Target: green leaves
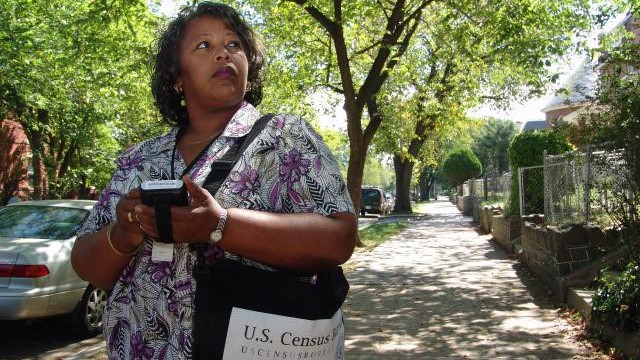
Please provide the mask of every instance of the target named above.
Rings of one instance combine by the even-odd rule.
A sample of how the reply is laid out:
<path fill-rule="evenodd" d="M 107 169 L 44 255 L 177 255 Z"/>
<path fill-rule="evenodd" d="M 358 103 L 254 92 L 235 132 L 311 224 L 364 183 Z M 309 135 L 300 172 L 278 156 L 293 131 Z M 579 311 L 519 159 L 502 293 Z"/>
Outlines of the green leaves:
<path fill-rule="evenodd" d="M 40 139 L 49 182 L 54 183 L 63 179 L 67 170 L 89 167 L 100 160 L 83 157 L 83 153 L 96 146 L 112 150 L 102 156 L 113 160 L 113 134 L 98 131 L 98 127 L 113 124 L 113 119 L 126 118 L 126 125 L 116 138 L 122 148 L 134 140 L 126 128 L 141 128 L 140 124 L 153 120 L 146 66 L 149 46 L 153 38 L 158 19 L 148 11 L 146 1 L 74 2 L 56 0 L 41 2 L 22 0 L 6 0 L 0 6 L 0 115 L 16 117 L 26 130 L 32 144 Z M 63 167 L 59 163 L 66 152 L 73 152 L 71 163 Z M 96 185 L 105 186 L 104 182 Z"/>
<path fill-rule="evenodd" d="M 462 184 L 465 181 L 475 177 L 482 173 L 482 166 L 479 160 L 471 150 L 467 148 L 454 150 L 448 154 L 444 161 L 442 168 L 442 173 L 456 185 Z"/>

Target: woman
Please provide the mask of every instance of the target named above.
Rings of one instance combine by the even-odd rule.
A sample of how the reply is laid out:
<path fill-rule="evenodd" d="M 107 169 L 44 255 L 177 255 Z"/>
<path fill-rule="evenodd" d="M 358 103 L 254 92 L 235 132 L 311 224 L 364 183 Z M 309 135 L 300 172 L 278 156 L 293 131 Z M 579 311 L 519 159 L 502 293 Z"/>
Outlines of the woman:
<path fill-rule="evenodd" d="M 104 331 L 110 358 L 190 358 L 193 309 L 195 285 L 191 272 L 198 255 L 188 247 L 190 243 L 209 243 L 208 260 L 223 256 L 257 267 L 312 272 L 328 269 L 346 261 L 353 251 L 357 226 L 352 205 L 336 163 L 327 148 L 306 122 L 291 115 L 276 115 L 242 155 L 214 198 L 200 186 L 209 173 L 211 163 L 222 156 L 237 139 L 247 133 L 260 115 L 254 107 L 261 101 L 263 52 L 253 32 L 234 10 L 225 5 L 206 2 L 183 11 L 173 20 L 159 40 L 152 83 L 153 94 L 163 119 L 175 126 L 168 134 L 136 144 L 119 157 L 115 174 L 80 232 L 71 256 L 74 269 L 83 278 L 101 288 L 111 290 L 104 318 Z M 141 204 L 138 188 L 143 180 L 183 179 L 191 198 L 189 206 L 171 206 L 171 221 L 174 244 L 159 244 L 154 208 Z M 216 230 L 222 238 L 211 236 Z"/>

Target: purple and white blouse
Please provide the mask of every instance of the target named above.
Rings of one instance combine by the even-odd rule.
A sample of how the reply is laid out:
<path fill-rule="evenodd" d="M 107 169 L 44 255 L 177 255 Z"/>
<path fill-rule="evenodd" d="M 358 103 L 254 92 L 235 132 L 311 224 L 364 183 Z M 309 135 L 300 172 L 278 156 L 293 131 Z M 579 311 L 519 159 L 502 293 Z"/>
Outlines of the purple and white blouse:
<path fill-rule="evenodd" d="M 275 115 L 246 150 L 219 189 L 215 198 L 225 208 L 243 208 L 278 213 L 314 213 L 326 215 L 338 212 L 355 212 L 337 164 L 330 151 L 310 125 L 299 117 L 283 114 Z M 151 262 L 152 240 L 146 239 L 141 249 L 124 269 L 110 294 L 104 317 L 104 333 L 110 359 L 190 359 L 192 320 L 194 309 L 195 281 L 192 276 L 192 269 L 198 256 L 184 244 L 175 244 L 172 262 Z M 78 235 L 93 232 L 115 220 L 115 208 L 119 199 L 146 180 L 179 178 L 186 166 L 178 150 L 174 154 L 175 174 L 169 174 L 177 131 L 175 127 L 165 135 L 150 139 L 131 147 L 118 158 L 115 173 Z M 207 176 L 212 162 L 220 158 L 238 138 L 248 133 L 260 114 L 252 105 L 244 102 L 220 136 L 190 170 L 189 175 L 194 182 L 202 184 Z M 209 262 L 223 254 L 219 248 L 212 245 L 206 253 Z M 246 259 L 240 259 L 255 266 L 263 267 Z M 237 257 L 226 252 L 226 257 Z"/>

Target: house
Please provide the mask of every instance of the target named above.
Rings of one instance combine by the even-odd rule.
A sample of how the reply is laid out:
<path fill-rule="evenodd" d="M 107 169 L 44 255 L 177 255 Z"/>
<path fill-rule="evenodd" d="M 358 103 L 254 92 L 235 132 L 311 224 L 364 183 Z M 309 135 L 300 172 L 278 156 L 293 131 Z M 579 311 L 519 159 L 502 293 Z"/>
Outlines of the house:
<path fill-rule="evenodd" d="M 557 122 L 561 122 L 573 124 L 577 124 L 578 120 L 582 115 L 594 110 L 589 107 L 596 95 L 600 80 L 605 73 L 611 72 L 613 67 L 605 62 L 607 56 L 606 54 L 596 61 L 591 61 L 587 58 L 583 59 L 570 77 L 556 94 L 556 95 L 541 111 L 545 113 L 545 120 L 548 127 Z M 613 27 L 615 29 L 624 26 L 624 28 L 633 34 L 632 41 L 637 44 L 640 43 L 640 20 L 628 14 L 620 23 Z M 618 64 L 622 69 L 620 76 L 630 73 L 639 71 L 626 64 Z"/>
<path fill-rule="evenodd" d="M 550 127 L 547 122 L 546 120 L 529 120 L 522 124 L 520 128 L 520 132 L 536 130 L 541 130 L 546 129 Z"/>
<path fill-rule="evenodd" d="M 27 137 L 21 125 L 16 121 L 8 119 L 0 120 L 0 205 L 6 204 L 9 198 L 15 195 L 24 200 L 28 197 L 29 189 L 29 159 L 31 151 Z"/>
<path fill-rule="evenodd" d="M 547 127 L 551 127 L 555 123 L 560 121 L 574 123 L 577 121 L 577 117 L 591 101 L 595 97 L 596 93 L 598 76 L 594 64 L 585 57 L 581 62 L 553 99 L 541 110 L 545 115 L 545 122 Z"/>

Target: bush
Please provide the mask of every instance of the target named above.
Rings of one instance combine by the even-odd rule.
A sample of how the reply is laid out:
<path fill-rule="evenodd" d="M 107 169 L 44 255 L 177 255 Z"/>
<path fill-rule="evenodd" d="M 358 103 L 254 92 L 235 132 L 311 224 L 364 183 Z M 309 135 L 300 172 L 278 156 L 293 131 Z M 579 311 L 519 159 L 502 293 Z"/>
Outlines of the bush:
<path fill-rule="evenodd" d="M 473 152 L 469 149 L 458 149 L 450 152 L 445 159 L 443 164 L 442 173 L 456 185 L 460 185 L 467 180 L 476 177 L 482 173 L 482 166 L 479 160 Z"/>
<path fill-rule="evenodd" d="M 640 327 L 640 255 L 636 254 L 635 258 L 630 261 L 620 276 L 614 277 L 608 273 L 604 272 L 596 279 L 597 287 L 593 297 L 593 313 L 599 315 L 602 321 L 624 331 L 637 331 Z"/>
<path fill-rule="evenodd" d="M 522 132 L 514 137 L 509 147 L 509 157 L 512 170 L 511 194 L 509 207 L 506 212 L 511 215 L 519 215 L 520 211 L 519 198 L 519 189 L 518 168 L 543 165 L 544 151 L 546 150 L 548 155 L 556 155 L 572 150 L 572 146 L 562 133 L 545 130 L 535 130 Z M 538 213 L 544 213 L 544 186 L 543 171 L 539 171 L 531 174 L 525 179 L 525 202 L 530 208 L 525 209 L 527 214 Z"/>

